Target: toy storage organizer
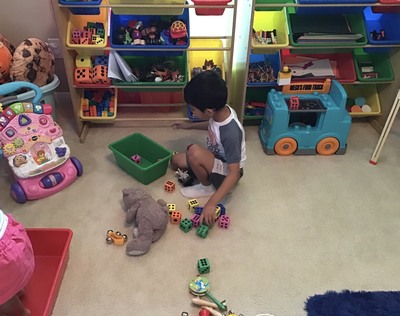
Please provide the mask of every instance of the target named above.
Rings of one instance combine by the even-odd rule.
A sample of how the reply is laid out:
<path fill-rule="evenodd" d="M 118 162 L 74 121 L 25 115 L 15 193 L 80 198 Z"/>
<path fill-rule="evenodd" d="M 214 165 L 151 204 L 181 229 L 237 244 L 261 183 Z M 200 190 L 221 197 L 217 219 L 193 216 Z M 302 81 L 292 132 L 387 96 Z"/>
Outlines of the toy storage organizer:
<path fill-rule="evenodd" d="M 82 142 L 86 134 L 88 123 L 114 123 L 123 122 L 133 126 L 135 121 L 165 121 L 164 125 L 170 125 L 169 121 L 189 118 L 183 98 L 183 88 L 191 78 L 193 67 L 199 72 L 205 65 L 205 60 L 212 60 L 213 66 L 209 63 L 207 67 L 214 68 L 230 84 L 232 59 L 234 42 L 232 37 L 224 36 L 217 37 L 212 34 L 207 34 L 193 39 L 190 33 L 189 9 L 198 16 L 223 15 L 227 8 L 237 10 L 237 4 L 231 0 L 199 0 L 190 3 L 183 0 L 110 0 L 99 2 L 91 1 L 77 4 L 77 0 L 70 2 L 66 0 L 52 0 L 60 36 L 67 47 L 67 53 L 64 61 L 66 69 L 73 69 L 73 75 L 69 77 L 70 90 L 77 89 L 75 93 L 71 93 L 73 105 Z M 104 78 L 89 80 L 87 76 L 94 76 L 94 69 L 99 65 L 94 61 L 101 56 L 108 59 L 115 51 L 130 68 L 138 80 L 124 81 Z M 84 30 L 89 24 L 91 28 L 100 26 L 110 30 L 109 36 L 102 41 L 88 43 L 83 40 L 79 43 L 74 37 L 74 30 Z M 160 41 L 154 39 L 152 25 L 163 26 Z M 100 91 L 110 89 L 114 95 L 112 100 L 101 100 Z M 172 72 L 172 81 L 169 76 L 164 77 L 158 66 L 163 66 Z M 139 31 L 132 32 L 141 22 L 143 26 Z M 176 20 L 184 22 L 185 29 L 179 22 L 171 27 Z M 236 21 L 232 20 L 232 36 Z M 89 95 L 96 91 L 93 98 L 84 97 Z M 75 59 L 81 60 L 80 65 L 75 64 Z M 121 4 L 129 5 L 125 7 L 114 7 Z M 155 74 L 163 79 L 151 78 Z M 81 36 L 92 36 L 87 35 L 84 31 Z M 127 27 L 132 28 L 126 33 Z M 80 70 L 85 67 L 90 69 Z"/>
<path fill-rule="evenodd" d="M 351 117 L 358 117 L 377 116 L 381 115 L 381 107 L 379 95 L 379 84 L 396 81 L 391 64 L 389 50 L 400 45 L 400 13 L 396 11 L 375 12 L 375 8 L 386 9 L 395 7 L 374 7 L 373 4 L 379 2 L 372 0 L 296 0 L 299 6 L 293 7 L 288 4 L 295 2 L 290 0 L 256 0 L 252 18 L 253 29 L 249 37 L 249 51 L 247 63 L 248 70 L 255 57 L 280 51 L 280 66 L 293 64 L 301 58 L 317 60 L 327 59 L 331 64 L 335 79 L 341 83 L 349 95 L 348 104 L 354 104 L 354 100 L 364 100 L 370 109 L 366 112 L 350 112 Z M 352 42 L 341 41 L 319 42 L 297 42 L 297 38 L 294 33 L 293 16 L 304 21 L 304 27 L 309 27 L 315 20 L 319 20 L 323 23 L 332 19 L 333 14 L 345 15 L 352 32 L 362 34 L 361 38 L 356 39 Z M 257 107 L 267 104 L 266 96 L 271 88 L 280 89 L 276 83 L 251 84 L 247 78 L 245 84 L 245 92 L 243 96 L 243 113 L 245 121 L 251 124 L 251 120 L 261 120 L 263 116 L 257 115 L 263 112 Z M 298 78 L 292 75 L 292 82 L 300 81 L 324 81 L 323 77 L 308 77 L 304 69 L 304 78 Z M 275 30 L 276 37 L 274 42 L 270 41 L 267 31 Z M 382 37 L 375 37 L 371 34 L 375 31 L 384 30 Z M 380 3 L 393 3 L 400 4 L 398 0 L 390 1 L 384 1 Z M 332 4 L 332 6 L 317 7 L 317 4 Z M 314 4 L 314 6 L 301 6 L 301 4 Z M 272 5 L 279 4 L 278 8 Z M 361 83 L 370 83 L 362 86 Z M 350 6 L 354 3 L 358 6 Z"/>

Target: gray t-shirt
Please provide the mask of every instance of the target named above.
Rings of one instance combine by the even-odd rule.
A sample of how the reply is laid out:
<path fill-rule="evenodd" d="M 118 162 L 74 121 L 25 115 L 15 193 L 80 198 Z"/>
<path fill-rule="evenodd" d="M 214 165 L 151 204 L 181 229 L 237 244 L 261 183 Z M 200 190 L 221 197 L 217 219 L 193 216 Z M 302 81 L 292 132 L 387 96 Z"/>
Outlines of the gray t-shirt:
<path fill-rule="evenodd" d="M 216 122 L 212 117 L 209 121 L 208 129 L 207 148 L 219 159 L 229 164 L 232 163 L 240 163 L 241 169 L 244 165 L 244 162 L 246 158 L 245 133 L 242 125 L 238 119 L 235 110 L 228 106 L 230 113 L 229 117 L 222 122 Z"/>

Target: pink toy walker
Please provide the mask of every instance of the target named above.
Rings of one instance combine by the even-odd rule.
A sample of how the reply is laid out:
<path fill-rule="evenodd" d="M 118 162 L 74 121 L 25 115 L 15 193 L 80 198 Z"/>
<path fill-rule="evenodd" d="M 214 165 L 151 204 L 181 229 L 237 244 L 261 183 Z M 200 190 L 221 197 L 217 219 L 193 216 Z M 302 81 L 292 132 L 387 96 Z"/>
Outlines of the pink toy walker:
<path fill-rule="evenodd" d="M 48 104 L 38 104 L 43 95 L 39 87 L 28 82 L 12 82 L 0 86 L 0 95 L 4 95 L 26 87 L 32 89 L 36 94 L 31 103 L 25 102 L 16 102 L 5 108 L 4 104 L 18 100 L 18 97 L 7 97 L 2 100 L 3 104 L 0 108 L 0 153 L 7 159 L 16 180 L 11 186 L 11 194 L 18 203 L 24 203 L 28 200 L 35 200 L 49 196 L 64 189 L 76 180 L 83 172 L 83 167 L 78 159 L 70 156 L 70 150 L 63 137 L 62 129 L 54 121 L 51 115 L 52 111 L 52 106 Z"/>

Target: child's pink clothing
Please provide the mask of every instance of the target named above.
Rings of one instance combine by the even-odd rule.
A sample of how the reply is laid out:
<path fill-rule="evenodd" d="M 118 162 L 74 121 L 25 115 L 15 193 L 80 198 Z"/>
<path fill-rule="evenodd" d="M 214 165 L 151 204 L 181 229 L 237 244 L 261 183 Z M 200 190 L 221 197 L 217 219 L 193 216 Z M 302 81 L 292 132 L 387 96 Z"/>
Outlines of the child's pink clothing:
<path fill-rule="evenodd" d="M 33 250 L 30 240 L 23 226 L 19 223 L 9 214 L 5 215 L 0 209 L 0 231 L 3 235 L 0 234 L 0 305 L 4 304 L 26 286 L 32 275 L 35 265 Z"/>

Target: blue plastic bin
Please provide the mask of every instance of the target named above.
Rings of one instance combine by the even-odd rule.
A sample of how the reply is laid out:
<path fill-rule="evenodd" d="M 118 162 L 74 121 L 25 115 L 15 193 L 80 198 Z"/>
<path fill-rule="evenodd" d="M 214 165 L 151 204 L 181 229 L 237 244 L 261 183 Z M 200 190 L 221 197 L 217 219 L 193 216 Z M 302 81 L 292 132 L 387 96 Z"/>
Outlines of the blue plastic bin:
<path fill-rule="evenodd" d="M 86 7 L 70 7 L 69 9 L 72 14 L 79 15 L 96 15 L 100 14 L 100 9 L 97 7 L 93 7 L 101 4 L 102 0 L 92 0 L 86 1 L 72 0 L 59 0 L 59 3 L 63 5 L 81 5 Z"/>
<path fill-rule="evenodd" d="M 281 67 L 280 53 L 278 52 L 274 54 L 250 54 L 249 61 L 249 67 L 248 72 L 249 72 L 252 65 L 259 63 L 268 63 L 272 66 L 274 77 L 275 75 L 275 79 L 274 81 L 266 82 L 250 82 L 248 76 L 248 80 L 247 85 L 250 86 L 275 86 L 277 82 L 278 72 L 280 71 Z"/>
<path fill-rule="evenodd" d="M 368 36 L 368 42 L 373 45 L 391 45 L 400 43 L 400 13 L 373 13 L 370 6 L 364 9 L 364 22 Z M 380 33 L 380 30 L 384 30 L 385 37 L 379 40 L 372 38 L 371 33 L 375 30 Z"/>
<path fill-rule="evenodd" d="M 189 14 L 187 7 L 183 12 L 183 14 L 178 16 L 170 16 L 148 15 L 117 15 L 112 12 L 110 22 L 111 23 L 110 30 L 110 38 L 111 36 L 110 46 L 114 48 L 121 49 L 128 48 L 134 51 L 136 48 L 138 52 L 144 49 L 148 50 L 142 55 L 149 55 L 149 51 L 153 51 L 151 55 L 169 55 L 173 55 L 172 52 L 176 53 L 176 55 L 181 55 L 182 53 L 183 50 L 187 50 L 190 44 L 190 37 Z M 122 26 L 127 26 L 130 21 L 142 21 L 144 26 L 150 25 L 151 21 L 169 21 L 172 17 L 177 17 L 178 19 L 183 21 L 186 25 L 187 33 L 187 43 L 184 45 L 176 45 L 171 43 L 166 39 L 165 44 L 161 45 L 130 45 L 118 44 L 116 40 L 118 36 L 118 29 Z M 175 50 L 167 53 L 166 51 L 174 49 Z M 162 49 L 163 51 L 156 52 L 156 50 Z M 176 51 L 175 49 L 181 49 L 182 51 Z"/>

